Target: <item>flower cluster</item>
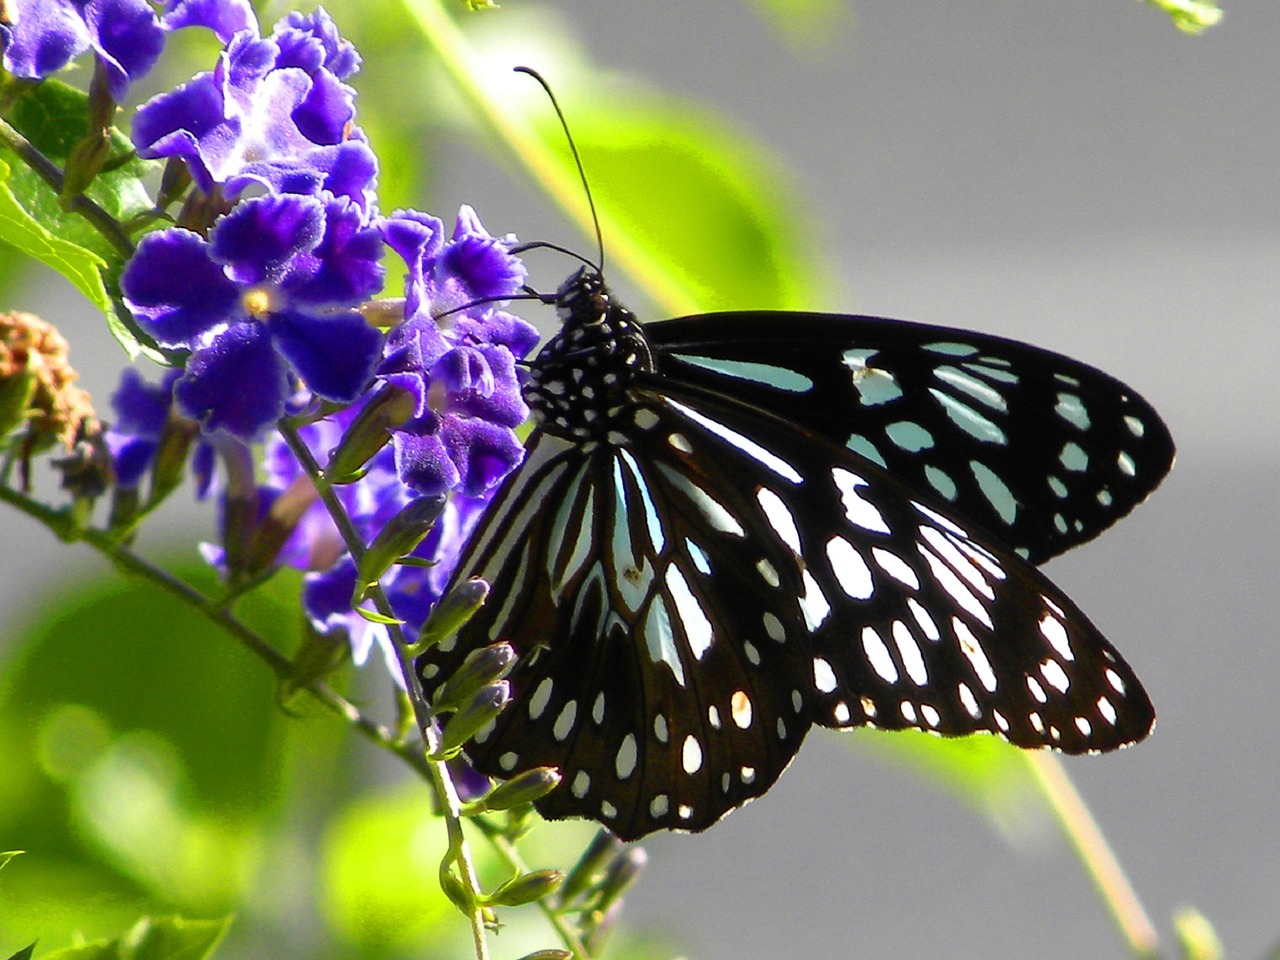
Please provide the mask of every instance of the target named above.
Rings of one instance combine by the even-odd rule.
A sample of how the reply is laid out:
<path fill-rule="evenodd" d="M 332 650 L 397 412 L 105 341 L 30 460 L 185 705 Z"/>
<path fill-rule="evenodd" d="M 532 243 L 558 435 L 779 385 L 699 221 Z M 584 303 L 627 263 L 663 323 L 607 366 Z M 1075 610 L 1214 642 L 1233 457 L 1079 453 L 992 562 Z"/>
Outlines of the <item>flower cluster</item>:
<path fill-rule="evenodd" d="M 144 235 L 121 277 L 122 297 L 144 333 L 186 363 L 152 386 L 130 370 L 113 400 L 118 419 L 106 438 L 120 479 L 133 489 L 154 466 L 162 430 L 173 412 L 198 423 L 206 442 L 196 445 L 201 491 L 208 487 L 215 450 L 224 466 L 222 544 L 203 548 L 207 558 L 235 575 L 252 577 L 272 563 L 306 570 L 303 606 L 318 631 L 345 631 L 359 663 L 378 645 L 397 679 L 400 674 L 387 628 L 353 613 L 357 567 L 302 466 L 274 428 L 282 417 L 305 413 L 299 435 L 325 470 L 357 534 L 365 544 L 420 497 L 450 497 L 434 529 L 412 550 L 413 564 L 393 564 L 379 581 L 410 638 L 445 588 L 462 547 L 499 482 L 520 463 L 524 450 L 514 431 L 528 416 L 516 364 L 537 344 L 538 332 L 500 306 L 523 291 L 525 268 L 510 251 L 515 238 L 490 236 L 473 210 L 463 207 L 451 234 L 437 217 L 414 211 L 379 214 L 376 195 L 377 159 L 356 121 L 355 92 L 349 84 L 361 61 L 324 12 L 290 15 L 265 36 L 245 3 L 177 0 L 154 22 L 160 32 L 197 24 L 213 30 L 225 43 L 214 68 L 140 106 L 131 130 L 138 153 L 184 173 L 192 187 L 173 226 Z M 386 247 L 406 263 L 403 318 L 384 333 L 365 318 L 383 286 Z M 27 19 L 7 39 L 6 56 L 31 57 Z M 66 2 L 64 13 L 91 29 L 90 4 Z M 335 469 L 353 447 L 362 451 L 349 471 Z M 256 477 L 249 454 L 261 444 L 263 471 Z M 368 439 L 374 412 L 384 417 Z"/>

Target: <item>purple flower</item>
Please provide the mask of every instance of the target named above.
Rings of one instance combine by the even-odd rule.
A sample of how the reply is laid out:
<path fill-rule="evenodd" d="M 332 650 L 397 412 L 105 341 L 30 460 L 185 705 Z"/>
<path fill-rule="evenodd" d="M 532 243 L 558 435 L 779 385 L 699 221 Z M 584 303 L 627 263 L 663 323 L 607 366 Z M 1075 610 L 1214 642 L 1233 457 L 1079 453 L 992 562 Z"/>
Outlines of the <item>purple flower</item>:
<path fill-rule="evenodd" d="M 117 485 L 125 490 L 135 488 L 154 460 L 162 430 L 167 422 L 173 398 L 173 387 L 180 374 L 177 370 L 168 372 L 159 384 L 148 384 L 134 368 L 125 368 L 118 388 L 110 399 L 117 419 L 106 432 L 104 438 L 111 454 Z"/>
<path fill-rule="evenodd" d="M 182 412 L 201 422 L 206 433 L 222 430 L 247 441 L 256 438 L 284 413 L 294 374 L 316 395 L 339 402 L 352 402 L 367 384 L 382 347 L 383 335 L 368 325 L 356 308 L 379 291 L 383 279 L 378 232 L 363 225 L 360 209 L 343 199 L 282 195 L 246 200 L 218 222 L 207 242 L 194 232 L 173 228 L 144 236 L 120 280 L 126 302 L 143 328 L 163 346 L 193 350 L 184 374 L 175 387 Z"/>
<path fill-rule="evenodd" d="M 92 48 L 107 71 L 112 98 L 119 101 L 124 99 L 130 83 L 150 70 L 158 58 L 164 43 L 164 32 L 156 15 L 146 0 L 8 0 L 9 26 L 0 26 L 0 42 L 4 46 L 3 67 L 16 76 L 42 79 L 60 70 L 74 58 Z"/>
<path fill-rule="evenodd" d="M 520 292 L 526 274 L 522 263 L 507 250 L 514 238 L 492 238 L 469 207 L 462 207 L 452 238 L 445 242 L 440 220 L 417 212 L 400 212 L 380 223 L 386 242 L 407 261 L 406 321 L 391 334 L 378 377 L 414 397 L 414 416 L 392 434 L 400 479 L 425 495 L 456 489 L 469 496 L 480 496 L 494 487 L 523 459 L 523 448 L 513 430 L 528 416 L 515 366 L 537 342 L 538 334 L 531 325 L 494 307 L 494 302 Z"/>
<path fill-rule="evenodd" d="M 166 12 L 161 21 L 164 28 L 169 31 L 192 26 L 200 26 L 211 29 L 224 45 L 239 31 L 250 29 L 256 33 L 258 26 L 257 20 L 248 0 L 166 0 L 165 5 Z"/>
<path fill-rule="evenodd" d="M 307 615 L 318 631 L 345 631 L 355 664 L 363 666 L 375 646 L 379 648 L 392 678 L 401 681 L 394 645 L 385 626 L 369 622 L 350 608 L 357 577 L 356 569 L 323 505 L 317 502 L 308 509 L 279 556 L 279 562 L 309 571 L 304 581 L 303 604 Z M 487 499 L 453 496 L 432 531 L 414 551 L 413 556 L 433 562 L 431 567 L 393 565 L 380 582 L 410 642 L 416 639 L 417 630 L 447 585 L 463 546 L 487 503 Z M 391 449 L 385 448 L 369 462 L 363 479 L 334 488 L 361 539 L 368 544 L 383 526 L 417 495 L 398 478 Z M 266 489 L 275 495 L 307 481 L 292 453 L 278 437 L 271 438 L 265 447 Z M 354 406 L 300 430 L 303 439 L 322 463 L 358 412 Z"/>
<path fill-rule="evenodd" d="M 319 10 L 309 17 L 290 16 L 271 38 L 260 38 L 255 24 L 232 37 L 213 72 L 200 74 L 176 89 L 157 96 L 139 108 L 133 126 L 133 141 L 144 158 L 174 157 L 185 161 L 197 186 L 208 195 L 219 185 L 230 200 L 254 184 L 272 191 L 314 195 L 323 190 L 352 199 L 367 211 L 372 208 L 376 159 L 355 124 L 354 91 L 341 80 L 356 70 L 360 60 L 351 46 L 340 39 L 328 15 Z"/>

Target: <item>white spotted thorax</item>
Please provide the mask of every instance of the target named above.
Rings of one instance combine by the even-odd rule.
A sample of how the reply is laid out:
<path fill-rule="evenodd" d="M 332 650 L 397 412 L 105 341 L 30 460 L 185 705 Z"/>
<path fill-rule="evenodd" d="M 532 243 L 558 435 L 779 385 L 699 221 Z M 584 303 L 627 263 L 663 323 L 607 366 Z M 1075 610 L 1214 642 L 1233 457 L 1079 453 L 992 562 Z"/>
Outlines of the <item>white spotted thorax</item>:
<path fill-rule="evenodd" d="M 1118 749 L 1146 736 L 1155 713 L 1136 675 L 1093 623 L 1033 565 L 1093 537 L 1145 499 L 1172 465 L 1173 444 L 1156 412 L 1126 385 L 1076 360 L 989 335 L 876 318 L 805 313 L 711 314 L 643 324 L 612 299 L 597 270 L 581 269 L 556 294 L 562 327 L 531 363 L 524 393 L 536 420 L 524 464 L 503 483 L 459 561 L 453 582 L 480 576 L 492 585 L 489 600 L 460 631 L 417 658 L 416 669 L 429 697 L 475 649 L 506 640 L 518 651 L 510 705 L 466 747 L 477 769 L 498 778 L 546 765 L 560 770 L 562 784 L 536 804 L 545 817 L 591 817 L 625 840 L 660 829 L 700 831 L 772 787 L 813 726 L 918 730 L 944 737 L 986 732 L 1023 747 L 1087 753 Z"/>
<path fill-rule="evenodd" d="M 556 297 L 556 309 L 562 324 L 560 331 L 541 349 L 532 366 L 523 394 L 538 424 L 552 435 L 583 442 L 607 440 L 612 431 L 619 440 L 620 418 L 630 419 L 634 412 L 624 404 L 636 372 L 654 372 L 653 357 L 637 319 L 629 311 L 614 303 L 598 272 L 583 267 L 561 285 Z"/>

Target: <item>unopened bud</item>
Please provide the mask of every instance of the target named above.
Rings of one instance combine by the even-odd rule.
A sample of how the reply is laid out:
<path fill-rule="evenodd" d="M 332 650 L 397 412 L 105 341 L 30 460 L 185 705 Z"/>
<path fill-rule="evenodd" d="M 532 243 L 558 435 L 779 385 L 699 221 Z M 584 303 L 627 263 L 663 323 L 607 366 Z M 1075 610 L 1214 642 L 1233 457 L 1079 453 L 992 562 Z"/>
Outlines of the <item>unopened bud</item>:
<path fill-rule="evenodd" d="M 384 387 L 360 411 L 345 432 L 341 440 L 331 453 L 323 473 L 331 484 L 341 484 L 353 482 L 363 476 L 365 466 L 391 439 L 391 430 L 408 420 L 415 413 L 416 401 L 411 393 L 399 387 Z"/>
<path fill-rule="evenodd" d="M 623 843 L 606 830 L 600 830 L 596 834 L 577 862 L 571 870 L 560 892 L 561 902 L 567 903 L 595 884 L 604 873 L 609 863 L 624 847 Z"/>
<path fill-rule="evenodd" d="M 416 658 L 431 647 L 458 631 L 484 603 L 488 596 L 489 586 L 487 582 L 478 578 L 464 581 L 445 594 L 435 606 L 420 628 L 417 642 L 408 648 L 407 653 Z"/>
<path fill-rule="evenodd" d="M 432 758 L 436 760 L 446 760 L 456 753 L 483 727 L 497 717 L 510 701 L 510 684 L 506 681 L 500 681 L 478 691 L 467 704 L 457 711 L 444 726 L 439 745 Z"/>
<path fill-rule="evenodd" d="M 489 793 L 478 805 L 482 809 L 492 811 L 500 811 L 523 805 L 530 804 L 548 794 L 562 782 L 562 776 L 558 770 L 552 767 L 539 767 L 521 773 L 509 780 L 502 782 Z"/>
<path fill-rule="evenodd" d="M 433 528 L 445 506 L 446 498 L 442 496 L 416 497 L 386 523 L 360 560 L 355 591 L 351 606 L 357 607 L 372 588 L 395 562 L 411 553 Z"/>
<path fill-rule="evenodd" d="M 641 847 L 632 847 L 624 850 L 611 861 L 599 886 L 599 896 L 594 908 L 602 914 L 607 914 L 610 908 L 636 881 L 649 860 L 646 853 Z"/>
<path fill-rule="evenodd" d="M 566 877 L 562 871 L 551 869 L 544 869 L 516 876 L 505 882 L 486 898 L 488 903 L 501 906 L 516 906 L 537 901 L 555 892 Z"/>
<path fill-rule="evenodd" d="M 518 660 L 514 647 L 507 642 L 494 644 L 472 651 L 457 670 L 438 691 L 434 699 L 434 705 L 438 711 L 456 710 L 481 687 L 499 681 L 507 676 Z"/>
<path fill-rule="evenodd" d="M 443 869 L 440 872 L 440 884 L 443 891 L 450 901 L 463 913 L 469 915 L 471 910 L 470 899 L 463 884 L 451 871 Z"/>

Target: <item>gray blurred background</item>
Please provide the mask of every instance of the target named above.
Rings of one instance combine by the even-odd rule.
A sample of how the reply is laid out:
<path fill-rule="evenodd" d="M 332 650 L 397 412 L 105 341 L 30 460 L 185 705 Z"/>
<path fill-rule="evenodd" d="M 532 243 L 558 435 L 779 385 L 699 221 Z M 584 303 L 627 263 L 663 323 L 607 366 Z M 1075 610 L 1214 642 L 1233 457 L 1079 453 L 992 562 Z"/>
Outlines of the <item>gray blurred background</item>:
<path fill-rule="evenodd" d="M 1176 470 L 1152 501 L 1100 540 L 1051 564 L 1047 571 L 1106 632 L 1141 675 L 1160 712 L 1155 736 L 1121 755 L 1067 762 L 1167 942 L 1172 911 L 1192 903 L 1213 919 L 1232 957 L 1252 960 L 1280 941 L 1280 779 L 1276 757 L 1280 672 L 1276 569 L 1280 427 L 1277 384 L 1280 231 L 1279 8 L 1272 2 L 1236 0 L 1222 24 L 1198 39 L 1178 34 L 1161 14 L 1130 0 L 862 3 L 832 31 L 826 52 L 797 52 L 780 43 L 770 23 L 739 3 L 557 1 L 536 6 L 511 0 L 502 15 L 558 15 L 596 62 L 722 110 L 777 152 L 797 179 L 820 225 L 813 254 L 830 262 L 839 285 L 819 307 L 903 317 L 1014 336 L 1081 358 L 1127 380 L 1163 413 L 1180 447 Z M 1016 847 L 979 815 L 869 748 L 867 735 L 817 731 L 773 792 L 700 837 L 652 837 L 649 869 L 626 906 L 631 922 L 667 930 L 698 960 L 782 956 L 1121 957 L 1125 952 L 1075 860 L 1045 820 Z M 495 229 L 585 245 L 527 185 L 455 143 L 426 207 L 446 212 L 470 201 Z M 118 374 L 119 355 L 90 313 L 58 282 L 40 273 L 25 305 L 63 323 L 89 388 L 104 401 Z M 33 525 L 6 521 L 0 560 L 0 601 L 6 609 L 69 562 L 94 567 L 86 552 L 63 550 Z"/>

